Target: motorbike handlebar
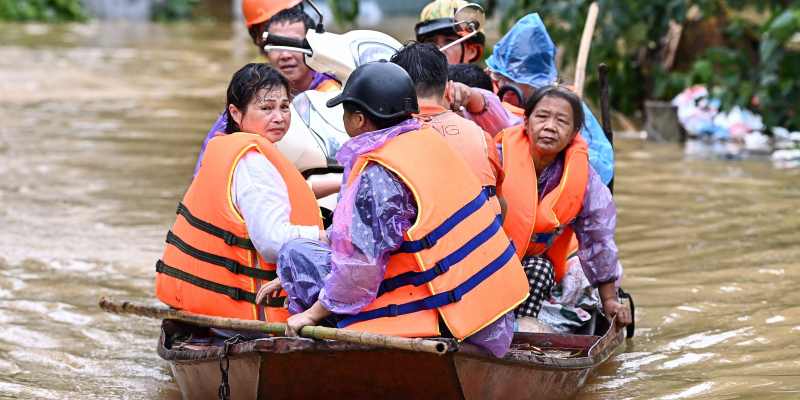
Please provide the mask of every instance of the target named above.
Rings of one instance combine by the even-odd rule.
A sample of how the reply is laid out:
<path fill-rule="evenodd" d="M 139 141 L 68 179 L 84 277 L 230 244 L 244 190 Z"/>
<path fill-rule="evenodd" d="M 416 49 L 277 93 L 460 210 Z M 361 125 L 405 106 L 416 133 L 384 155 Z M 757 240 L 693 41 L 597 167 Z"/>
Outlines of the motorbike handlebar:
<path fill-rule="evenodd" d="M 302 49 L 311 50 L 311 47 L 306 39 L 302 39 L 271 34 L 264 32 L 264 45 L 271 46 L 281 46 L 298 48 Z"/>

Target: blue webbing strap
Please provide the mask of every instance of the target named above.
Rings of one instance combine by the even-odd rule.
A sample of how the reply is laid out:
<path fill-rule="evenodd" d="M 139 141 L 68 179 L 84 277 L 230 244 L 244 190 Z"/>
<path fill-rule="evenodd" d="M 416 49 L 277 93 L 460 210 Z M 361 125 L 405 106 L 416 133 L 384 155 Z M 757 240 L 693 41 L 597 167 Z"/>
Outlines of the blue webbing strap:
<path fill-rule="evenodd" d="M 447 256 L 436 262 L 433 268 L 420 272 L 409 272 L 384 280 L 381 284 L 377 296 L 394 290 L 400 287 L 408 285 L 420 286 L 433 280 L 438 276 L 445 273 L 454 265 L 462 260 L 476 249 L 481 246 L 489 240 L 500 230 L 501 226 L 499 216 L 490 223 L 490 225 L 466 243 Z"/>
<path fill-rule="evenodd" d="M 480 209 L 494 191 L 494 187 L 486 185 L 476 197 L 448 218 L 439 226 L 433 230 L 426 236 L 418 240 L 403 242 L 397 252 L 404 253 L 415 253 L 433 247 L 440 238 L 444 236 L 456 226 L 460 222 L 476 211 Z"/>
<path fill-rule="evenodd" d="M 392 317 L 445 306 L 445 305 L 457 302 L 466 294 L 504 266 L 515 255 L 515 250 L 513 243 L 509 243 L 507 249 L 498 257 L 467 280 L 452 290 L 434 295 L 415 301 L 398 305 L 394 304 L 361 313 L 341 319 L 337 324 L 337 328 L 343 328 L 355 323 L 383 317 Z"/>
<path fill-rule="evenodd" d="M 531 242 L 548 246 L 552 244 L 555 236 L 555 232 L 551 232 L 547 233 L 535 233 L 531 239 Z"/>

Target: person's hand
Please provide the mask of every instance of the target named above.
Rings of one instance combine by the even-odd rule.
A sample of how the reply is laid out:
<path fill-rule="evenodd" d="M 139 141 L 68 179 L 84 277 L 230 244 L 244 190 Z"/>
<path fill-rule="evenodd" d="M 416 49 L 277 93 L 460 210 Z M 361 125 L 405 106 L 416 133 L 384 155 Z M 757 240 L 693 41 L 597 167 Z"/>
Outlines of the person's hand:
<path fill-rule="evenodd" d="M 607 316 L 613 319 L 616 316 L 616 326 L 617 330 L 632 323 L 632 318 L 630 310 L 627 306 L 622 304 L 618 301 L 614 299 L 608 299 L 603 301 L 603 308 Z"/>
<path fill-rule="evenodd" d="M 459 82 L 449 81 L 446 87 L 445 94 L 445 98 L 450 104 L 451 110 L 458 111 L 463 107 L 466 109 L 472 93 L 472 89 L 466 85 Z"/>
<path fill-rule="evenodd" d="M 285 332 L 286 336 L 293 337 L 299 336 L 301 329 L 306 326 L 314 325 L 318 322 L 311 316 L 308 310 L 301 313 L 292 315 L 288 319 L 286 325 L 286 330 Z"/>
<path fill-rule="evenodd" d="M 256 295 L 256 304 L 266 304 L 266 301 L 273 296 L 277 296 L 281 289 L 281 282 L 279 278 L 275 278 L 275 279 L 268 282 L 260 287 Z"/>

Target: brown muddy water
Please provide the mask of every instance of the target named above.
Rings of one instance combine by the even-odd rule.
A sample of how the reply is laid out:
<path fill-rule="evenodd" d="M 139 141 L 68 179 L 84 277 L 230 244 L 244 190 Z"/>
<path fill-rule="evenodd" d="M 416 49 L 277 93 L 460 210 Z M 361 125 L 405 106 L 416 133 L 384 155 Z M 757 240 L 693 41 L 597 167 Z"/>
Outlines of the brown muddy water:
<path fill-rule="evenodd" d="M 0 398 L 86 398 L 175 399 L 180 397 L 166 364 L 154 353 L 159 329 L 156 321 L 105 314 L 95 304 L 103 294 L 153 302 L 154 261 L 160 256 L 164 235 L 173 220 L 176 202 L 188 183 L 201 139 L 223 106 L 226 81 L 240 65 L 255 58 L 245 34 L 227 25 L 134 25 L 93 23 L 88 25 L 0 25 L 0 347 Z M 638 315 L 637 336 L 590 380 L 579 399 L 655 399 L 714 398 L 800 399 L 800 171 L 774 170 L 768 163 L 687 160 L 678 146 L 623 141 L 618 144 L 617 200 L 619 208 L 618 241 L 626 273 L 624 286 L 636 296 Z"/>

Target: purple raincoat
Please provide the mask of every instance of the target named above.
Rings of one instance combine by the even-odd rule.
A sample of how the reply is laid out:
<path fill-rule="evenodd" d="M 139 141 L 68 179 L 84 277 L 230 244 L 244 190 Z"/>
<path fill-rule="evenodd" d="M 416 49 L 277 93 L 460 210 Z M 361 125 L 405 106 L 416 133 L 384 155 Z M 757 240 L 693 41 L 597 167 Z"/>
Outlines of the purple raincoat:
<path fill-rule="evenodd" d="M 590 283 L 594 286 L 607 282 L 616 281 L 620 276 L 621 271 L 618 267 L 618 251 L 614 239 L 614 235 L 616 224 L 616 209 L 610 191 L 590 164 L 587 185 L 582 208 L 571 225 L 577 237 L 579 243 L 578 256 L 585 274 Z M 558 158 L 541 173 L 538 179 L 540 189 L 539 194 L 540 200 L 558 186 L 563 172 L 563 155 Z"/>
<path fill-rule="evenodd" d="M 336 314 L 355 314 L 374 301 L 380 284 L 383 280 L 390 255 L 399 248 L 404 239 L 404 233 L 417 218 L 417 207 L 413 195 L 396 175 L 379 165 L 371 164 L 348 186 L 343 185 L 330 233 L 331 247 L 307 240 L 295 240 L 284 245 L 279 254 L 278 271 L 283 286 L 288 294 L 290 312 L 296 313 L 308 308 L 318 299 L 325 308 Z M 416 120 L 408 120 L 394 127 L 361 135 L 347 142 L 337 154 L 337 159 L 345 169 L 346 178 L 358 156 L 378 148 L 393 137 L 420 128 Z M 465 340 L 500 358 L 508 351 L 513 334 L 514 317 L 512 311 Z"/>

